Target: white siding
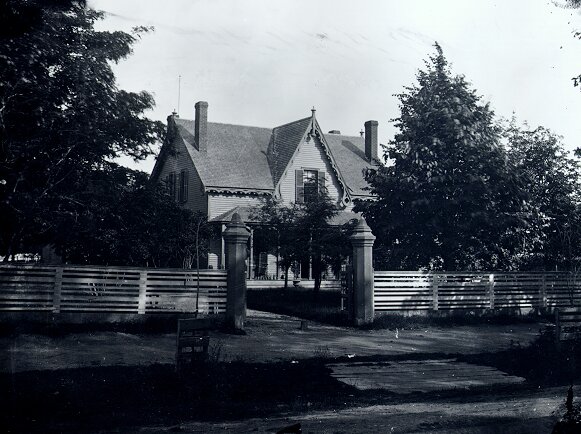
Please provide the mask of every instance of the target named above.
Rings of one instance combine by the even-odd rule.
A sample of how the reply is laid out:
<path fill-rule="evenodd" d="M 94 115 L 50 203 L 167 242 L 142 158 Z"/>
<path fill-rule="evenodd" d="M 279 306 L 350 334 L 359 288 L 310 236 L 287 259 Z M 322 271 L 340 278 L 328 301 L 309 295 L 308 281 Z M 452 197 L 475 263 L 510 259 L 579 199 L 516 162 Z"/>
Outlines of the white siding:
<path fill-rule="evenodd" d="M 341 187 L 323 150 L 321 145 L 318 140 L 309 140 L 311 141 L 301 143 L 293 161 L 291 161 L 287 170 L 283 175 L 280 182 L 280 190 L 281 198 L 284 203 L 296 202 L 295 179 L 295 171 L 298 169 L 315 169 L 325 171 L 325 185 L 331 198 L 339 202 L 341 195 Z"/>
<path fill-rule="evenodd" d="M 169 173 L 174 172 L 176 176 L 176 199 L 179 188 L 179 175 L 182 170 L 188 171 L 188 200 L 183 206 L 197 212 L 207 213 L 208 207 L 208 200 L 207 195 L 203 193 L 202 182 L 198 173 L 194 166 L 192 161 L 184 144 L 181 140 L 177 140 L 175 145 L 177 151 L 176 155 L 171 155 L 166 158 L 160 172 L 159 178 L 160 182 L 164 182 Z"/>
<path fill-rule="evenodd" d="M 258 207 L 260 204 L 260 200 L 259 196 L 253 195 L 233 195 L 219 194 L 211 193 L 208 198 L 208 219 L 210 220 L 238 206 L 245 206 Z"/>

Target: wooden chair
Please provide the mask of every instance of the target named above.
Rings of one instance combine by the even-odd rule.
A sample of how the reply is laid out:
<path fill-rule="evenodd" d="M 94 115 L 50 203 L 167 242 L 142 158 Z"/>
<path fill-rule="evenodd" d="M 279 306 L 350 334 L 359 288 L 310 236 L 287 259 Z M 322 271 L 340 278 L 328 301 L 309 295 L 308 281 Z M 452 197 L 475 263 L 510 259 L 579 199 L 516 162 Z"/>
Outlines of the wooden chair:
<path fill-rule="evenodd" d="M 190 367 L 197 363 L 206 362 L 208 358 L 209 336 L 209 331 L 211 328 L 211 321 L 208 319 L 178 319 L 177 339 L 176 366 L 178 373 L 188 366 Z"/>

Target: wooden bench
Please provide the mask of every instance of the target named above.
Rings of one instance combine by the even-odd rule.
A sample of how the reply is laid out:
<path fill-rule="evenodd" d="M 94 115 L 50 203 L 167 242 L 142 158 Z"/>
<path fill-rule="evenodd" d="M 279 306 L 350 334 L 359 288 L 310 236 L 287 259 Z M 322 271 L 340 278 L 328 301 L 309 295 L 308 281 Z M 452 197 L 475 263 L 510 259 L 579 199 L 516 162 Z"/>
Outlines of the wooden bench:
<path fill-rule="evenodd" d="M 177 340 L 176 363 L 176 368 L 178 372 L 197 363 L 204 362 L 208 360 L 209 335 L 209 331 L 212 325 L 210 319 L 178 319 Z"/>
<path fill-rule="evenodd" d="M 555 309 L 555 334 L 556 342 L 578 338 L 581 338 L 581 307 L 572 307 L 568 308 L 559 308 Z"/>

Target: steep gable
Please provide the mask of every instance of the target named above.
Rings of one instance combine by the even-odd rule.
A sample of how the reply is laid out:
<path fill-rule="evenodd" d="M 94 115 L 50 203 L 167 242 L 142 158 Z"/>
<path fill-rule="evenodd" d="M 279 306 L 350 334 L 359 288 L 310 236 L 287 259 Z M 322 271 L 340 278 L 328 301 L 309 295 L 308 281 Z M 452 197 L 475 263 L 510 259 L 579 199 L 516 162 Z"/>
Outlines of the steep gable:
<path fill-rule="evenodd" d="M 302 184 L 302 177 L 305 170 L 315 170 L 318 172 L 319 180 L 324 176 L 323 184 L 332 200 L 338 203 L 342 202 L 344 198 L 344 187 L 338 178 L 331 161 L 328 157 L 323 144 L 319 138 L 307 135 L 299 144 L 294 155 L 285 169 L 277 186 L 276 193 L 285 203 L 296 202 L 298 198 L 296 189 L 298 184 Z"/>
<path fill-rule="evenodd" d="M 267 156 L 275 187 L 279 182 L 281 177 L 302 140 L 311 124 L 311 116 L 303 119 L 277 127 L 272 130 L 272 135 L 268 150 Z"/>

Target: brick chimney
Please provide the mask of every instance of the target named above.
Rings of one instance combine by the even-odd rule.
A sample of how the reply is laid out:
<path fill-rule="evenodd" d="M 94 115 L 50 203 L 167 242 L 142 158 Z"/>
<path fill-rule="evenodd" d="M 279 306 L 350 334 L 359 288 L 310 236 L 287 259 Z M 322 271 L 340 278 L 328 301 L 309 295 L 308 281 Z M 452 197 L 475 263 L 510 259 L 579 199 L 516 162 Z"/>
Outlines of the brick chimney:
<path fill-rule="evenodd" d="M 198 151 L 203 152 L 207 152 L 207 143 L 208 139 L 207 134 L 207 121 L 208 103 L 204 101 L 200 101 L 195 104 L 195 136 L 196 144 Z"/>
<path fill-rule="evenodd" d="M 373 161 L 378 159 L 378 121 L 370 120 L 364 123 L 365 129 L 365 154 L 368 160 Z"/>

